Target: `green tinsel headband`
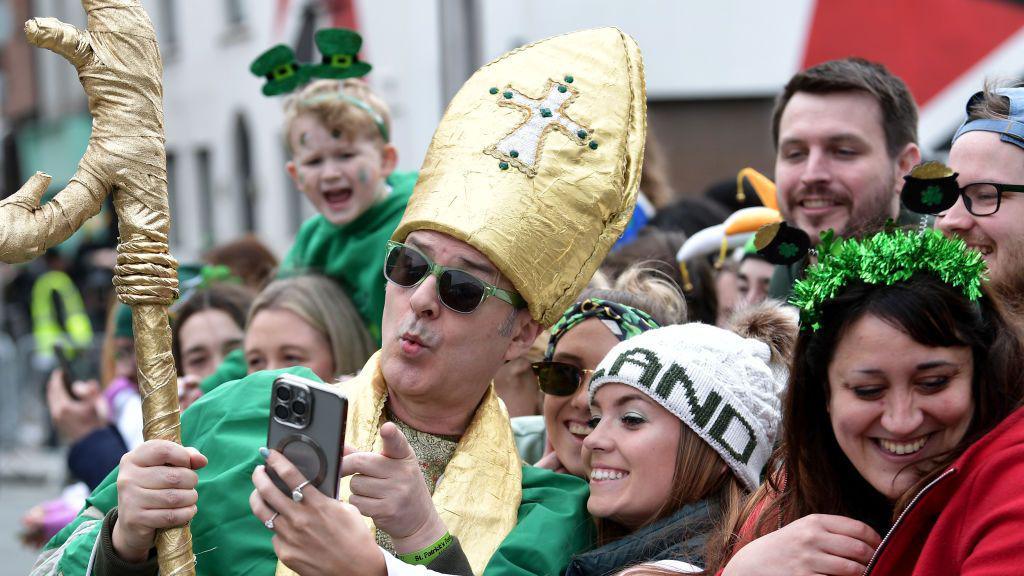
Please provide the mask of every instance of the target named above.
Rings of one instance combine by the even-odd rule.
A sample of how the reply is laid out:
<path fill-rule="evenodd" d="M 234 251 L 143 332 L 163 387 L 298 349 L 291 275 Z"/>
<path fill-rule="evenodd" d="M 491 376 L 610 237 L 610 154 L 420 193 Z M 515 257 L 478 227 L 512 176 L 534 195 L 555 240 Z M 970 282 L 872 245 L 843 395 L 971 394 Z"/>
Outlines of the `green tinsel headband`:
<path fill-rule="evenodd" d="M 897 229 L 881 232 L 861 240 L 854 239 L 844 240 L 835 238 L 832 231 L 823 232 L 818 249 L 818 263 L 808 268 L 803 279 L 795 284 L 790 302 L 800 310 L 802 326 L 815 331 L 820 329 L 821 304 L 833 298 L 852 280 L 859 280 L 869 284 L 889 285 L 908 280 L 917 272 L 931 273 L 949 285 L 959 288 L 968 299 L 974 301 L 981 297 L 981 284 L 985 279 L 986 265 L 980 253 L 969 249 L 961 238 L 946 238 L 938 230 L 910 231 Z"/>

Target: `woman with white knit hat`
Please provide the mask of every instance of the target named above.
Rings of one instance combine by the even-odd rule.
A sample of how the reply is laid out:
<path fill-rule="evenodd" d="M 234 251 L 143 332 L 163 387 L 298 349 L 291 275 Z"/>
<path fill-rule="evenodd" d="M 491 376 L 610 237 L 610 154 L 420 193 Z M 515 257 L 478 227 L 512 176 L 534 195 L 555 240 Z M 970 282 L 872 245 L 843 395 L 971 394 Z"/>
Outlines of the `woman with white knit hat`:
<path fill-rule="evenodd" d="M 795 319 L 776 307 L 763 306 L 754 308 L 737 322 L 736 332 L 698 323 L 657 328 L 620 343 L 604 358 L 591 379 L 589 391 L 593 430 L 583 443 L 584 462 L 590 479 L 589 511 L 598 521 L 600 548 L 574 557 L 565 576 L 612 573 L 643 562 L 673 560 L 675 569 L 702 567 L 706 537 L 719 519 L 723 507 L 742 499 L 745 493 L 756 488 L 776 438 L 780 417 L 780 396 L 786 375 L 785 367 L 796 331 Z"/>

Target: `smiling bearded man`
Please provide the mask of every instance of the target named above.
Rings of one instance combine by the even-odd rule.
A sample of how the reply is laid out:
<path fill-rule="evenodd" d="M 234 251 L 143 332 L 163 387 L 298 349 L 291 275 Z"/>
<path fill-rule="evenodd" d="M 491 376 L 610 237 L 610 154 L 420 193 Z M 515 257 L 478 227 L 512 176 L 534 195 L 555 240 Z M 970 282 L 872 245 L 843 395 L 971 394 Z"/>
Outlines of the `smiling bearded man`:
<path fill-rule="evenodd" d="M 948 235 L 960 236 L 971 247 L 980 251 L 986 260 L 990 285 L 1017 325 L 1024 328 L 1024 229 L 1020 226 L 1024 215 L 1024 143 L 1024 87 L 1003 87 L 987 86 L 985 90 L 974 95 L 967 104 L 967 119 L 954 136 L 949 158 L 950 167 L 959 174 L 957 180 L 963 194 L 955 205 L 936 219 L 936 227 Z M 969 210 L 962 199 L 965 194 L 974 200 Z"/>
<path fill-rule="evenodd" d="M 807 233 L 815 245 L 821 232 L 830 229 L 842 237 L 872 232 L 888 219 L 901 217 L 899 200 L 902 178 L 921 159 L 917 143 L 917 107 L 905 83 L 881 65 L 857 58 L 848 58 L 822 63 L 794 75 L 780 95 L 773 113 L 772 128 L 776 151 L 775 177 L 780 211 L 787 222 Z M 794 281 L 801 277 L 805 263 L 801 261 L 791 266 L 777 266 L 770 287 L 770 297 L 786 300 Z"/>

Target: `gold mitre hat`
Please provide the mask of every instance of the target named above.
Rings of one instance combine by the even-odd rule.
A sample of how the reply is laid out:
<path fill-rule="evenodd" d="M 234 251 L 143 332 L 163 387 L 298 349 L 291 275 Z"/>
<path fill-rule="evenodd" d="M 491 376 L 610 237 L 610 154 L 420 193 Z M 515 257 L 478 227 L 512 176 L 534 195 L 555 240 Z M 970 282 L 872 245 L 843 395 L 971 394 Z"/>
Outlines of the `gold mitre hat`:
<path fill-rule="evenodd" d="M 429 228 L 466 242 L 487 256 L 528 302 L 531 315 L 544 326 L 552 325 L 578 296 L 622 232 L 633 213 L 642 164 L 646 130 L 646 95 L 641 54 L 634 40 L 616 28 L 604 28 L 556 36 L 512 51 L 477 70 L 451 101 L 429 147 L 415 189 L 393 238 L 400 241 L 413 231 Z"/>

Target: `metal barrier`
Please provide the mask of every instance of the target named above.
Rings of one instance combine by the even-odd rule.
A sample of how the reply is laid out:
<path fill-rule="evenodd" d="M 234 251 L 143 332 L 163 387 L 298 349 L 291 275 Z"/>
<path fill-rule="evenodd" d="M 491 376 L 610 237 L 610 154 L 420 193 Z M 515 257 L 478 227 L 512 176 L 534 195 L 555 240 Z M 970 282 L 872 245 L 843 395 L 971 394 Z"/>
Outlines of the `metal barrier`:
<path fill-rule="evenodd" d="M 20 371 L 17 365 L 17 350 L 15 344 L 6 333 L 0 332 L 0 450 L 15 447 L 18 443 L 19 415 L 21 387 L 19 385 L 19 375 Z"/>
<path fill-rule="evenodd" d="M 49 413 L 46 401 L 46 383 L 51 372 L 56 367 L 55 358 L 39 356 L 34 338 L 30 333 L 13 342 L 7 334 L 0 333 L 0 450 L 28 446 L 38 446 L 46 442 L 51 433 Z M 92 348 L 81 351 L 98 359 L 99 345 L 103 340 L 102 334 L 97 334 Z"/>

